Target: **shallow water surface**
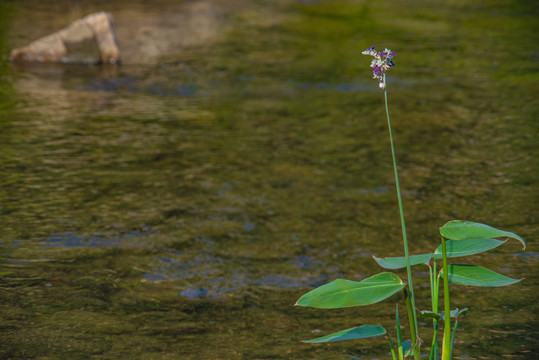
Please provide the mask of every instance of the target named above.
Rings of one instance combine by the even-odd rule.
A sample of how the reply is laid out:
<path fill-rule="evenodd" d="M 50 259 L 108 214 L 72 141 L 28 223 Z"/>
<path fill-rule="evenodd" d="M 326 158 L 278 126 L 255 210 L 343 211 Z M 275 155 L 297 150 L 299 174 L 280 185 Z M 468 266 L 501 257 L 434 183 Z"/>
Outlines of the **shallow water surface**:
<path fill-rule="evenodd" d="M 380 271 L 371 256 L 402 256 L 399 221 L 382 95 L 370 74 L 369 59 L 360 52 L 372 44 L 396 51 L 396 67 L 390 71 L 389 95 L 411 252 L 433 251 L 438 245 L 438 228 L 453 218 L 480 222 L 520 234 L 529 243 L 525 251 L 515 241 L 485 254 L 463 259 L 524 281 L 509 287 L 495 289 L 454 287 L 452 307 L 471 308 L 458 327 L 456 358 L 537 358 L 537 276 L 539 223 L 537 217 L 537 53 L 536 8 L 521 1 L 501 1 L 490 4 L 336 1 L 115 1 L 85 3 L 23 0 L 0 4 L 0 44 L 5 54 L 10 47 L 21 46 L 96 10 L 112 11 L 124 60 L 121 67 L 1 63 L 0 144 L 0 309 L 0 359 L 359 359 L 390 358 L 384 338 L 319 345 L 303 344 L 304 340 L 362 324 L 380 324 L 391 330 L 395 302 L 404 303 L 401 294 L 370 307 L 325 311 L 293 307 L 299 295 L 339 277 L 358 281 Z M 419 308 L 430 308 L 427 269 L 417 268 L 415 281 Z M 423 338 L 431 338 L 426 323 Z"/>

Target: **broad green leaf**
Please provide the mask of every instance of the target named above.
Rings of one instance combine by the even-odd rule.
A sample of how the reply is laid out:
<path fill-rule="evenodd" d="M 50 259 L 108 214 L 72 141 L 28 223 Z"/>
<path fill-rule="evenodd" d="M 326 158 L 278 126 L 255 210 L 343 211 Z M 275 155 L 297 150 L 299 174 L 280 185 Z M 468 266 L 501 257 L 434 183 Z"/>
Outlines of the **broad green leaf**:
<path fill-rule="evenodd" d="M 398 257 L 378 258 L 375 256 L 373 256 L 374 260 L 383 268 L 388 269 L 398 269 L 406 267 L 406 257 Z M 412 266 L 424 264 L 428 264 L 431 258 L 432 258 L 432 254 L 422 254 L 418 255 L 410 255 L 410 265 Z"/>
<path fill-rule="evenodd" d="M 376 325 L 364 325 L 361 326 L 345 330 L 332 334 L 318 338 L 310 340 L 302 341 L 308 343 L 318 343 L 339 341 L 348 340 L 367 338 L 371 337 L 380 336 L 386 334 L 386 330 L 382 326 Z"/>
<path fill-rule="evenodd" d="M 338 279 L 317 288 L 304 295 L 297 301 L 296 305 L 319 308 L 338 308 L 365 305 L 373 304 L 383 300 L 403 289 L 405 285 L 397 275 L 389 272 L 384 272 L 370 277 L 359 282 L 341 279 Z"/>
<path fill-rule="evenodd" d="M 450 258 L 471 255 L 478 254 L 495 248 L 505 243 L 507 241 L 503 241 L 494 239 L 477 239 L 455 240 L 446 240 L 447 257 Z M 439 259 L 443 257 L 442 252 L 442 244 L 436 250 L 433 256 L 435 259 Z"/>
<path fill-rule="evenodd" d="M 440 228 L 440 234 L 448 239 L 459 240 L 483 238 L 492 238 L 507 237 L 515 239 L 521 242 L 524 248 L 526 247 L 525 241 L 518 235 L 514 233 L 497 229 L 485 224 L 459 220 L 448 221 L 444 226 Z"/>
<path fill-rule="evenodd" d="M 462 285 L 486 287 L 497 287 L 510 285 L 521 281 L 521 279 L 513 279 L 497 273 L 493 271 L 480 266 L 472 265 L 449 265 L 448 269 L 449 271 L 449 282 L 456 284 Z M 439 272 L 444 277 L 443 271 Z"/>

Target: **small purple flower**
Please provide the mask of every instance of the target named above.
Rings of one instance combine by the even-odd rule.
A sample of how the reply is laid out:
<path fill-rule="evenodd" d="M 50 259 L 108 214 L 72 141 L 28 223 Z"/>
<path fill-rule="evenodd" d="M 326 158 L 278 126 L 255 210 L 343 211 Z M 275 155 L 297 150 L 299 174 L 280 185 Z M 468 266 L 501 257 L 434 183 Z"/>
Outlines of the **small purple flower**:
<path fill-rule="evenodd" d="M 379 53 L 376 51 L 374 46 L 372 46 L 366 50 L 361 53 L 364 55 L 374 56 L 370 66 L 373 68 L 373 78 L 378 79 L 380 88 L 384 88 L 384 84 L 385 72 L 390 68 L 395 66 L 392 60 L 392 58 L 397 55 L 387 48 Z"/>
<path fill-rule="evenodd" d="M 388 56 L 386 57 L 391 58 L 395 56 L 396 54 L 392 52 L 388 49 L 386 48 L 385 50 L 379 53 L 382 56 Z"/>

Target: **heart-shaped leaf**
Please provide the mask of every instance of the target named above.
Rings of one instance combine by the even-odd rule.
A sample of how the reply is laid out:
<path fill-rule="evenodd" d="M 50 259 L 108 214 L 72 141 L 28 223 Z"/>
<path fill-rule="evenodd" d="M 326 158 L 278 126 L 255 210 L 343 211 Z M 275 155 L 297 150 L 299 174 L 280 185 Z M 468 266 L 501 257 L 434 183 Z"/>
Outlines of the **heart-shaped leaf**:
<path fill-rule="evenodd" d="M 318 338 L 304 341 L 304 342 L 309 343 L 316 343 L 331 342 L 347 340 L 359 339 L 372 337 L 379 336 L 386 334 L 386 330 L 382 326 L 376 325 L 365 325 L 345 330 Z"/>
<path fill-rule="evenodd" d="M 503 241 L 489 238 L 490 239 L 477 239 L 455 240 L 446 240 L 447 257 L 450 258 L 471 255 L 478 254 L 495 248 L 505 243 L 507 241 Z M 442 252 L 442 246 L 440 245 L 436 250 L 432 257 L 439 259 L 443 257 Z"/>
<path fill-rule="evenodd" d="M 397 275 L 389 272 L 384 272 L 370 277 L 359 282 L 341 279 L 338 279 L 317 288 L 304 295 L 297 301 L 296 305 L 309 307 L 322 308 L 338 308 L 365 305 L 373 304 L 383 300 L 403 289 L 405 285 Z"/>
<path fill-rule="evenodd" d="M 448 266 L 449 276 L 448 280 L 452 283 L 462 285 L 486 287 L 497 287 L 510 285 L 521 281 L 521 279 L 513 279 L 497 273 L 493 271 L 480 266 L 472 265 L 458 265 L 454 264 Z M 443 271 L 439 272 L 444 277 Z"/>
<path fill-rule="evenodd" d="M 515 239 L 521 242 L 524 248 L 526 247 L 525 241 L 518 235 L 514 233 L 497 229 L 485 224 L 459 220 L 448 221 L 444 226 L 440 228 L 440 234 L 448 239 L 459 240 L 483 238 L 494 238 L 507 237 Z"/>
<path fill-rule="evenodd" d="M 375 256 L 373 256 L 374 260 L 383 268 L 388 269 L 398 269 L 406 267 L 406 257 L 396 257 L 378 258 Z M 410 255 L 410 265 L 412 266 L 424 264 L 428 264 L 431 258 L 432 258 L 432 254 L 422 254 L 418 255 Z"/>

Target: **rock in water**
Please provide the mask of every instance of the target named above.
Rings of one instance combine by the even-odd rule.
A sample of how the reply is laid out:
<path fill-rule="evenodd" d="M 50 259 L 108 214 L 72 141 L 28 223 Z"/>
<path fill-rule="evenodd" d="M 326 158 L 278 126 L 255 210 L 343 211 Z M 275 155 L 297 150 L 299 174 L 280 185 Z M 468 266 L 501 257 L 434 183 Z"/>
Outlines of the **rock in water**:
<path fill-rule="evenodd" d="M 26 47 L 15 49 L 11 52 L 10 60 L 14 62 L 51 62 L 74 63 L 89 64 L 108 63 L 112 64 L 120 62 L 120 51 L 116 41 L 113 25 L 113 19 L 111 13 L 100 12 L 88 16 L 82 19 L 76 21 L 66 28 L 47 36 L 33 42 Z"/>
<path fill-rule="evenodd" d="M 75 63 L 98 63 L 101 59 L 99 49 L 93 31 L 87 23 L 83 21 L 77 21 L 70 26 L 67 30 L 61 34 L 61 38 L 66 49 L 66 53 L 60 57 L 60 62 Z"/>

